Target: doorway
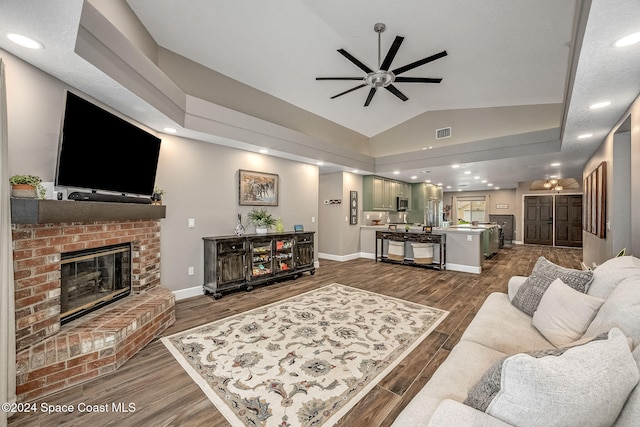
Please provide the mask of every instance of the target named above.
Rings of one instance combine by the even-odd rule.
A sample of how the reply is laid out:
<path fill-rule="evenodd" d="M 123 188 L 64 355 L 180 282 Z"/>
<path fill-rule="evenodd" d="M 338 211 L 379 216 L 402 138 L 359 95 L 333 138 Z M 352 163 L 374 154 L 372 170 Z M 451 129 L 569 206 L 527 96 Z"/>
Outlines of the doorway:
<path fill-rule="evenodd" d="M 582 195 L 559 195 L 531 196 L 524 196 L 524 243 L 553 246 L 582 247 Z"/>

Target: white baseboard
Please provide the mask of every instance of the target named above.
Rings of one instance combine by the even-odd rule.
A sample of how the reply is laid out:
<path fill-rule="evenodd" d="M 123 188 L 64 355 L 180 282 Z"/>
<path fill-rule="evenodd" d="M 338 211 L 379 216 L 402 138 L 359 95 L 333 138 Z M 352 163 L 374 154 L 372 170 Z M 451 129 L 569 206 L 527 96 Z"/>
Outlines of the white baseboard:
<path fill-rule="evenodd" d="M 202 286 L 200 285 L 201 286 L 196 286 L 191 288 L 183 289 L 175 291 L 172 291 L 175 297 L 176 301 L 196 296 L 204 295 L 204 291 Z"/>
<path fill-rule="evenodd" d="M 523 241 L 519 241 L 513 240 L 512 243 L 518 245 L 523 245 L 524 243 Z"/>
<path fill-rule="evenodd" d="M 343 262 L 352 260 L 357 259 L 361 257 L 361 253 L 357 253 L 346 255 L 337 255 L 321 253 L 318 253 L 318 258 L 336 261 Z"/>
<path fill-rule="evenodd" d="M 368 253 L 362 252 L 359 254 L 360 258 L 370 259 L 375 260 L 375 254 L 373 253 Z"/>
<path fill-rule="evenodd" d="M 480 274 L 482 269 L 480 268 L 482 267 L 477 267 L 471 266 L 448 263 L 447 262 L 446 267 L 447 270 L 463 272 L 476 274 Z"/>

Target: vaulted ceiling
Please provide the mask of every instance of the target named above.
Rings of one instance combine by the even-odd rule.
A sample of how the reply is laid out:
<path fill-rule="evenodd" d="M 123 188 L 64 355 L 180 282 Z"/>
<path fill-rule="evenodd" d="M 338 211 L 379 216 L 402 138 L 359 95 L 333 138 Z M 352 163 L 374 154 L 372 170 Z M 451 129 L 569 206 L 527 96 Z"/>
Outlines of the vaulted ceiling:
<path fill-rule="evenodd" d="M 495 0 L 472 2 L 457 0 L 411 0 L 391 4 L 387 1 L 291 0 L 263 1 L 161 0 L 93 1 L 70 0 L 29 1 L 12 0 L 0 2 L 0 28 L 38 38 L 46 48 L 39 52 L 26 51 L 1 38 L 0 47 L 87 93 L 94 98 L 159 131 L 169 124 L 184 136 L 255 151 L 269 148 L 270 154 L 308 162 L 324 161 L 321 172 L 356 169 L 409 181 L 429 179 L 455 189 L 515 188 L 518 183 L 552 176 L 581 178 L 582 166 L 640 92 L 640 44 L 619 49 L 612 45 L 618 38 L 640 30 L 640 2 L 628 0 L 557 1 Z M 362 83 L 353 81 L 315 81 L 318 76 L 363 76 L 364 72 L 336 50 L 343 49 L 375 71 L 379 66 L 378 37 L 373 26 L 380 21 L 387 27 L 380 37 L 382 59 L 396 36 L 405 37 L 390 68 L 394 69 L 445 50 L 447 56 L 412 69 L 402 76 L 443 78 L 440 84 L 404 83 L 393 84 L 409 99 L 404 102 L 388 90 L 379 89 L 368 107 L 363 106 L 370 88 L 361 88 L 331 100 L 333 96 Z M 588 108 L 594 101 L 611 100 L 610 107 L 596 111 Z M 436 139 L 436 129 L 451 127 L 451 138 Z M 252 134 L 229 131 L 241 123 L 252 130 Z M 204 117 L 217 123 L 205 126 L 195 119 Z"/>

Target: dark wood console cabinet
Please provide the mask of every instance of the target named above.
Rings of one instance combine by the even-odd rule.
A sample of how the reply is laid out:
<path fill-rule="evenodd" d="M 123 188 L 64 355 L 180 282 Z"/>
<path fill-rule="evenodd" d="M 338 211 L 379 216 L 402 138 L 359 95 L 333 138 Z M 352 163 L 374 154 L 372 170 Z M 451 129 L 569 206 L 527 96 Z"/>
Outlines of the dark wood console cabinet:
<path fill-rule="evenodd" d="M 241 236 L 226 236 L 204 237 L 204 283 L 203 287 L 205 294 L 212 294 L 217 299 L 221 297 L 224 291 L 233 290 L 244 287 L 249 291 L 256 285 L 269 283 L 288 278 L 296 278 L 304 272 L 315 273 L 314 258 L 314 232 L 286 232 L 284 233 L 252 234 Z"/>

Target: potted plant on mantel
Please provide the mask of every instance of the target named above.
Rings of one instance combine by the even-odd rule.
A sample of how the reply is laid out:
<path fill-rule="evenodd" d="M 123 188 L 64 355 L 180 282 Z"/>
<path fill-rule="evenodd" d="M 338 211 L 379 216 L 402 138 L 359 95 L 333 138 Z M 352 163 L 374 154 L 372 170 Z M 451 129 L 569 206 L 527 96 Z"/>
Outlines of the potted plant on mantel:
<path fill-rule="evenodd" d="M 42 180 L 38 176 L 28 175 L 15 175 L 10 178 L 10 183 L 12 187 L 12 197 L 19 198 L 35 198 L 44 199 L 46 192 L 45 188 L 41 184 Z"/>
<path fill-rule="evenodd" d="M 164 190 L 157 186 L 155 186 L 151 198 L 153 204 L 156 205 L 162 205 L 162 197 L 165 193 L 165 190 Z"/>
<path fill-rule="evenodd" d="M 249 220 L 255 225 L 257 234 L 266 234 L 269 228 L 272 228 L 276 223 L 276 219 L 272 217 L 272 215 L 267 212 L 265 208 L 254 208 L 248 215 Z"/>

